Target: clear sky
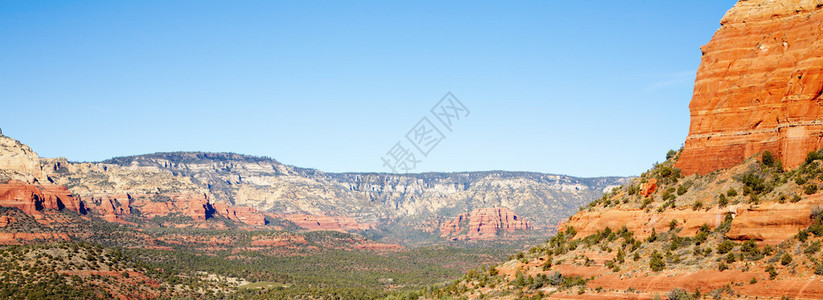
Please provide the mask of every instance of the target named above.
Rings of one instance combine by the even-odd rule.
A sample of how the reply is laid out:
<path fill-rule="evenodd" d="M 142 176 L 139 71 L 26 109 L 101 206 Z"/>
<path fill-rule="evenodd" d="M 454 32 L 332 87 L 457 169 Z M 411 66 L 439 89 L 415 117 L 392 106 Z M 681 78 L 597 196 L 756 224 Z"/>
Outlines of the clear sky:
<path fill-rule="evenodd" d="M 0 126 L 4 134 L 24 142 L 44 157 L 64 156 L 73 161 L 97 161 L 116 156 L 171 151 L 222 151 L 269 156 L 287 164 L 329 171 L 387 171 L 380 159 L 450 90 L 470 111 L 424 159 L 420 154 L 414 172 L 492 170 L 533 171 L 583 176 L 636 175 L 664 158 L 666 150 L 680 147 L 689 129 L 688 106 L 701 53 L 700 49 L 719 27 L 719 20 L 736 1 L 605 0 L 601 1 L 348 1 L 0 1 Z"/>

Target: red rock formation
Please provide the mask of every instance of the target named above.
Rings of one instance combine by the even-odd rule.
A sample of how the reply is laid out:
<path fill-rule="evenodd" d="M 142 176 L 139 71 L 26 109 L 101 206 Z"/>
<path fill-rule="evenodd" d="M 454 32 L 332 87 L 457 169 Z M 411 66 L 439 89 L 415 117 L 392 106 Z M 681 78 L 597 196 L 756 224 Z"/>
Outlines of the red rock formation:
<path fill-rule="evenodd" d="M 132 210 L 130 209 L 131 203 L 131 196 L 127 194 L 105 194 L 103 195 L 94 195 L 89 197 L 88 201 L 90 209 L 102 215 L 103 219 L 109 222 L 122 222 L 121 216 L 130 215 Z"/>
<path fill-rule="evenodd" d="M 29 215 L 37 216 L 42 215 L 42 210 L 47 209 L 59 210 L 66 209 L 82 214 L 85 214 L 85 205 L 76 197 L 72 196 L 68 190 L 63 186 L 51 185 L 41 185 L 29 184 L 13 180 L 5 184 L 0 184 L 0 206 L 17 208 Z"/>
<path fill-rule="evenodd" d="M 782 160 L 786 168 L 794 168 L 803 162 L 807 152 L 823 147 L 823 122 L 820 117 L 823 113 L 823 1 L 817 0 L 776 2 L 767 0 L 739 1 L 722 19 L 720 28 L 709 43 L 702 47 L 703 57 L 697 73 L 693 97 L 690 104 L 691 125 L 684 149 L 676 165 L 687 175 L 695 173 L 705 174 L 717 169 L 728 168 L 761 151 L 769 150 Z"/>
<path fill-rule="evenodd" d="M 775 245 L 796 235 L 798 231 L 812 224 L 810 213 L 814 207 L 823 207 L 823 194 L 816 194 L 799 203 L 768 203 L 757 205 L 731 206 L 724 208 L 715 207 L 708 210 L 699 210 L 695 211 L 689 208 L 670 209 L 660 213 L 650 212 L 639 209 L 614 209 L 596 212 L 583 211 L 576 214 L 559 227 L 564 228 L 568 226 L 574 227 L 578 232 L 577 237 L 584 237 L 595 233 L 607 227 L 617 230 L 624 226 L 639 238 L 647 238 L 653 229 L 657 232 L 663 232 L 669 230 L 669 222 L 677 220 L 680 236 L 689 237 L 696 235 L 700 226 L 706 224 L 713 228 L 719 225 L 725 218 L 727 214 L 731 214 L 734 218 L 731 224 L 731 228 L 726 235 L 730 239 L 743 241 L 753 239 L 763 244 Z"/>
<path fill-rule="evenodd" d="M 224 203 L 216 203 L 212 205 L 216 211 L 216 213 L 231 220 L 251 225 L 265 225 L 265 218 L 263 214 L 259 213 L 257 209 L 252 207 L 242 207 L 230 206 Z"/>
<path fill-rule="evenodd" d="M 271 217 L 287 220 L 302 228 L 312 231 L 318 230 L 341 231 L 355 231 L 368 229 L 372 227 L 367 224 L 361 224 L 349 217 L 343 216 L 325 216 L 296 214 L 284 214 L 280 215 L 272 214 Z"/>
<path fill-rule="evenodd" d="M 0 232 L 0 244 L 19 244 L 26 241 L 39 240 L 49 241 L 54 240 L 60 240 L 67 241 L 71 240 L 67 233 L 18 233 Z"/>
<path fill-rule="evenodd" d="M 275 236 L 256 236 L 252 238 L 251 245 L 259 247 L 281 247 L 299 245 L 307 245 L 308 243 L 303 236 L 298 235 L 288 234 L 289 235 Z"/>
<path fill-rule="evenodd" d="M 85 214 L 86 210 L 85 203 L 82 202 L 79 197 L 73 196 L 69 190 L 64 185 L 56 185 L 44 184 L 38 186 L 46 197 L 45 201 L 46 203 L 46 208 L 68 209 L 69 210 L 81 214 Z"/>
<path fill-rule="evenodd" d="M 143 216 L 150 219 L 155 217 L 168 215 L 172 213 L 180 213 L 193 219 L 202 221 L 207 219 L 212 209 L 207 196 L 203 194 L 162 194 L 161 196 L 169 197 L 167 201 L 157 201 L 146 195 L 133 195 L 130 203 L 132 208 L 137 208 Z"/>
<path fill-rule="evenodd" d="M 16 218 L 8 216 L 0 216 L 0 227 L 5 227 L 12 223 L 16 222 Z"/>
<path fill-rule="evenodd" d="M 450 220 L 445 221 L 444 223 L 440 225 L 440 229 L 441 237 L 446 237 L 454 234 L 458 234 L 462 231 L 461 227 L 466 227 L 461 225 L 462 222 L 468 225 L 468 221 L 470 214 L 468 213 L 463 213 Z"/>
<path fill-rule="evenodd" d="M 441 237 L 450 237 L 453 239 L 470 239 L 474 240 L 481 239 L 493 239 L 497 237 L 500 230 L 507 232 L 514 232 L 518 230 L 528 230 L 531 228 L 530 224 L 515 214 L 507 208 L 483 208 L 481 209 L 476 209 L 469 213 L 464 213 L 459 215 L 453 219 L 445 222 L 441 226 Z M 467 228 L 465 235 L 460 234 Z"/>
<path fill-rule="evenodd" d="M 813 220 L 810 217 L 810 213 L 814 207 L 820 207 L 823 203 L 823 195 L 818 194 L 808 198 L 809 202 L 778 204 L 780 203 L 768 203 L 735 210 L 736 216 L 732 222 L 731 230 L 726 235 L 728 238 L 736 240 L 745 240 L 754 239 L 763 243 L 771 245 L 776 245 L 785 240 L 791 238 L 801 230 L 806 228 L 811 225 Z"/>
<path fill-rule="evenodd" d="M 252 225 L 265 225 L 265 217 L 254 208 L 250 207 L 237 207 L 222 203 L 211 204 L 206 194 L 187 194 L 133 195 L 125 194 L 104 194 L 88 196 L 89 209 L 99 214 L 106 220 L 110 222 L 124 222 L 122 217 L 132 215 L 132 209 L 138 210 L 142 216 L 148 219 L 160 216 L 165 216 L 175 213 L 179 213 L 198 221 L 203 221 L 212 217 L 215 213 L 232 220 Z"/>
<path fill-rule="evenodd" d="M 617 230 L 625 226 L 639 238 L 645 238 L 649 236 L 653 229 L 657 232 L 663 232 L 669 230 L 669 221 L 676 220 L 682 229 L 678 235 L 685 236 L 694 236 L 697 232 L 699 227 L 706 224 L 713 228 L 717 226 L 725 219 L 725 215 L 730 212 L 729 208 L 713 208 L 709 210 L 701 210 L 695 211 L 689 208 L 670 209 L 660 213 L 650 212 L 640 209 L 613 209 L 602 211 L 582 211 L 569 218 L 569 220 L 561 225 L 561 229 L 570 226 L 577 230 L 577 237 L 584 237 L 595 233 L 608 227 L 613 230 Z M 806 217 L 808 219 L 808 210 Z"/>
<path fill-rule="evenodd" d="M 656 191 L 657 185 L 657 179 L 653 178 L 651 178 L 648 182 L 641 184 L 639 194 L 643 197 L 648 197 Z"/>

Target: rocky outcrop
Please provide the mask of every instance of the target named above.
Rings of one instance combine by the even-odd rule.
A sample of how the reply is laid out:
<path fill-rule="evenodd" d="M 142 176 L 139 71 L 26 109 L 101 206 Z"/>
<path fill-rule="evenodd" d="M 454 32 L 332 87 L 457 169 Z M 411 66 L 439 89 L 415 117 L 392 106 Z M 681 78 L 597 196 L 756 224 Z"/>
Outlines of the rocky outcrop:
<path fill-rule="evenodd" d="M 669 230 L 669 223 L 673 220 L 677 222 L 678 236 L 691 237 L 696 235 L 700 227 L 704 224 L 708 225 L 712 229 L 718 226 L 726 219 L 726 215 L 730 215 L 734 218 L 726 235 L 729 239 L 741 241 L 753 239 L 763 244 L 774 245 L 791 238 L 801 230 L 812 224 L 810 213 L 816 207 L 823 207 L 823 194 L 815 194 L 798 203 L 773 203 L 737 205 L 722 208 L 716 207 L 703 210 L 695 210 L 685 207 L 657 212 L 634 208 L 630 209 L 613 209 L 601 211 L 582 211 L 569 218 L 561 227 L 570 226 L 576 229 L 579 237 L 589 236 L 607 227 L 615 231 L 625 226 L 639 238 L 647 238 L 653 230 L 657 232 L 664 232 Z"/>
<path fill-rule="evenodd" d="M 526 221 L 516 215 L 508 208 L 482 208 L 473 210 L 469 213 L 463 213 L 452 219 L 443 223 L 440 228 L 441 237 L 464 240 L 487 240 L 497 238 L 501 232 L 512 233 L 521 230 L 527 230 L 531 229 L 530 224 Z"/>
<path fill-rule="evenodd" d="M 230 220 L 251 225 L 266 225 L 265 216 L 252 207 L 238 207 L 223 203 L 212 203 L 207 194 L 156 194 L 152 195 L 142 194 L 124 194 L 111 194 L 91 195 L 86 198 L 90 204 L 90 210 L 96 213 L 109 222 L 124 222 L 126 216 L 150 219 L 175 214 L 179 214 L 189 217 L 193 220 L 202 221 L 212 218 L 217 215 L 224 217 Z"/>
<path fill-rule="evenodd" d="M 96 212 L 104 219 L 109 222 L 122 222 L 122 216 L 131 215 L 131 196 L 127 194 L 112 194 L 110 195 L 104 194 L 102 195 L 92 195 L 85 198 L 89 204 L 90 210 Z"/>
<path fill-rule="evenodd" d="M 16 222 L 16 218 L 8 216 L 0 216 L 0 227 L 5 227 Z"/>
<path fill-rule="evenodd" d="M 213 206 L 217 214 L 234 221 L 240 222 L 251 225 L 265 225 L 266 223 L 264 215 L 258 212 L 256 208 L 250 207 L 239 207 L 231 206 L 227 204 L 223 203 L 215 203 Z"/>
<path fill-rule="evenodd" d="M 40 240 L 41 241 L 53 241 L 57 240 L 62 241 L 67 241 L 72 240 L 67 233 L 18 233 L 0 232 L 0 245 L 8 245 L 19 244 L 25 242 Z"/>
<path fill-rule="evenodd" d="M 81 214 L 86 214 L 86 209 L 83 203 L 77 198 L 71 195 L 69 191 L 63 186 L 49 185 L 29 184 L 14 180 L 12 180 L 5 184 L 0 184 L 0 206 L 18 208 L 27 214 L 35 216 L 42 215 L 44 209 L 61 210 L 66 209 Z"/>
<path fill-rule="evenodd" d="M 639 192 L 642 197 L 648 197 L 650 196 L 656 191 L 657 187 L 657 179 L 653 178 L 651 178 L 648 182 L 644 183 L 641 184 Z"/>
<path fill-rule="evenodd" d="M 189 217 L 195 220 L 205 220 L 210 217 L 213 210 L 206 195 L 176 194 L 164 194 L 164 195 L 143 201 L 136 202 L 132 203 L 132 208 L 138 209 L 144 217 L 151 219 L 155 217 L 168 215 L 172 213 L 179 213 Z"/>
<path fill-rule="evenodd" d="M 823 206 L 823 195 L 817 194 L 799 203 L 787 203 L 783 204 L 775 203 L 767 203 L 748 207 L 744 209 L 740 209 L 736 211 L 736 215 L 731 224 L 731 229 L 725 236 L 735 240 L 746 240 L 753 239 L 771 245 L 776 245 L 796 235 L 799 231 L 808 227 L 813 221 L 810 217 L 810 213 L 814 208 Z"/>
<path fill-rule="evenodd" d="M 373 226 L 358 223 L 355 219 L 343 216 L 324 216 L 300 214 L 271 214 L 270 216 L 274 218 L 286 220 L 306 230 L 313 231 L 321 230 L 334 231 L 339 231 L 343 232 L 348 231 L 356 231 L 369 229 Z"/>
<path fill-rule="evenodd" d="M 774 1 L 770 0 L 739 1 L 722 19 L 721 26 L 709 43 L 702 47 L 703 56 L 697 74 L 693 97 L 690 104 L 691 124 L 684 148 L 677 165 L 687 175 L 695 173 L 705 174 L 714 170 L 730 167 L 759 152 L 769 150 L 782 160 L 785 167 L 791 169 L 803 162 L 807 152 L 823 147 L 823 121 L 819 118 L 823 113 L 823 7 L 823 0 Z"/>
<path fill-rule="evenodd" d="M 561 227 L 571 226 L 577 230 L 579 237 L 589 236 L 608 227 L 613 230 L 617 230 L 625 226 L 639 238 L 647 238 L 653 231 L 662 232 L 669 230 L 669 223 L 673 220 L 678 222 L 679 235 L 691 237 L 697 233 L 700 226 L 706 224 L 713 228 L 721 224 L 726 215 L 736 210 L 735 208 L 715 208 L 707 210 L 700 210 L 696 211 L 689 208 L 671 209 L 660 212 L 654 212 L 636 208 L 628 209 L 613 209 L 602 211 L 582 211 L 570 217 L 568 221 L 562 224 Z M 808 219 L 808 211 L 806 211 L 806 219 Z"/>

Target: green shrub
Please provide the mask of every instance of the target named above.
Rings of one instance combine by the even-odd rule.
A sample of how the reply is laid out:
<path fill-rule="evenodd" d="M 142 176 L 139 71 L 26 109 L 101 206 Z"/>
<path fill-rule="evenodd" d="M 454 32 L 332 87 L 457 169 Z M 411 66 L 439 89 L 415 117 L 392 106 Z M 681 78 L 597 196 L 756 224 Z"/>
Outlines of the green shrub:
<path fill-rule="evenodd" d="M 740 250 L 751 257 L 756 257 L 760 255 L 760 252 L 754 240 L 753 239 L 749 239 L 742 244 Z"/>
<path fill-rule="evenodd" d="M 812 255 L 816 253 L 820 250 L 821 245 L 820 241 L 814 241 L 816 242 L 812 242 L 804 251 L 806 254 L 811 255 Z"/>
<path fill-rule="evenodd" d="M 676 156 L 677 152 L 678 151 L 673 150 L 669 150 L 666 154 L 666 160 L 670 160 Z"/>
<path fill-rule="evenodd" d="M 675 199 L 676 197 L 674 193 L 675 192 L 675 188 L 674 187 L 670 187 L 663 192 L 662 196 L 662 200 L 666 201 Z"/>
<path fill-rule="evenodd" d="M 816 151 L 812 151 L 808 153 L 807 154 L 805 162 L 807 164 L 811 164 L 813 161 L 818 159 L 821 158 L 818 152 Z"/>
<path fill-rule="evenodd" d="M 726 195 L 730 197 L 734 197 L 738 195 L 737 191 L 733 188 L 731 188 L 727 191 Z"/>
<path fill-rule="evenodd" d="M 823 263 L 817 263 L 815 267 L 814 274 L 819 275 L 823 275 Z"/>
<path fill-rule="evenodd" d="M 823 236 L 823 223 L 822 225 L 820 221 L 815 221 L 812 225 L 808 227 L 807 231 L 815 235 L 816 236 Z"/>
<path fill-rule="evenodd" d="M 796 236 L 796 237 L 799 241 L 804 242 L 808 239 L 809 235 L 808 231 L 804 230 L 800 230 Z"/>
<path fill-rule="evenodd" d="M 649 237 L 647 238 L 647 242 L 652 243 L 650 242 L 655 242 L 657 240 L 657 236 L 656 231 L 653 227 Z"/>
<path fill-rule="evenodd" d="M 694 298 L 686 291 L 680 288 L 675 288 L 674 290 L 670 291 L 667 295 L 667 299 L 670 300 L 689 300 Z"/>
<path fill-rule="evenodd" d="M 643 209 L 647 208 L 649 204 L 650 205 L 652 203 L 652 199 L 648 198 L 646 199 L 644 199 L 641 207 L 639 208 Z"/>
<path fill-rule="evenodd" d="M 769 151 L 765 151 L 761 156 L 761 164 L 767 167 L 775 166 L 774 165 L 775 161 L 775 159 L 771 152 Z"/>
<path fill-rule="evenodd" d="M 677 195 L 684 195 L 688 190 L 688 188 L 684 185 L 679 185 L 677 189 Z"/>
<path fill-rule="evenodd" d="M 745 186 L 744 191 L 746 187 L 750 189 L 752 193 L 759 194 L 766 190 L 765 178 L 754 172 L 750 172 L 743 175 L 740 180 Z"/>
<path fill-rule="evenodd" d="M 699 245 L 706 241 L 710 230 L 703 230 L 703 226 L 702 225 L 700 229 L 698 232 L 695 236 L 694 240 L 696 245 Z M 708 228 L 708 225 L 704 224 L 705 227 Z"/>
<path fill-rule="evenodd" d="M 678 223 L 676 219 L 672 219 L 669 223 L 669 226 L 670 230 L 674 230 L 677 227 Z"/>
<path fill-rule="evenodd" d="M 809 195 L 813 194 L 817 192 L 818 188 L 816 184 L 811 183 L 804 186 L 804 193 L 808 195 Z"/>
<path fill-rule="evenodd" d="M 718 265 L 718 270 L 722 272 L 723 271 L 727 270 L 728 269 L 728 265 L 724 262 L 720 262 Z"/>
<path fill-rule="evenodd" d="M 729 202 L 725 195 L 724 194 L 720 194 L 718 198 L 718 204 L 720 207 L 724 207 L 729 204 L 727 203 Z"/>
<path fill-rule="evenodd" d="M 703 202 L 702 201 L 698 199 L 697 201 L 696 199 L 692 207 L 693 210 L 698 210 L 702 208 L 703 204 Z"/>
<path fill-rule="evenodd" d="M 792 261 L 792 256 L 789 254 L 787 253 L 782 256 L 780 261 L 782 265 L 787 265 L 791 263 Z"/>
<path fill-rule="evenodd" d="M 769 273 L 769 278 L 772 279 L 776 278 L 776 277 L 778 274 L 775 269 L 773 265 L 768 265 L 765 270 Z"/>
<path fill-rule="evenodd" d="M 727 240 L 724 240 L 717 248 L 717 252 L 720 254 L 725 254 L 729 252 L 735 247 L 735 243 L 731 241 Z"/>
<path fill-rule="evenodd" d="M 665 267 L 665 263 L 661 254 L 656 250 L 654 250 L 650 257 L 650 261 L 649 265 L 652 270 L 657 272 L 663 270 Z"/>
<path fill-rule="evenodd" d="M 725 258 L 725 261 L 728 263 L 734 263 L 736 260 L 736 256 L 732 253 L 728 253 Z"/>
<path fill-rule="evenodd" d="M 759 204 L 759 196 L 756 194 L 750 194 L 749 203 L 755 204 Z"/>

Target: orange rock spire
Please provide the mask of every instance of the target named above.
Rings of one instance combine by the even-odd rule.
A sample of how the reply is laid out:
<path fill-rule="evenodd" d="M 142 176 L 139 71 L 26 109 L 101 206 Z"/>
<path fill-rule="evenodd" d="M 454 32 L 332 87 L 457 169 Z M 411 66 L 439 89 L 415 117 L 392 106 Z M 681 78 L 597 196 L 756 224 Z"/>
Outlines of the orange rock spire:
<path fill-rule="evenodd" d="M 807 152 L 823 147 L 823 0 L 793 0 L 777 5 L 768 0 L 739 1 L 722 19 L 721 26 L 709 43 L 702 47 L 703 56 L 697 75 L 690 107 L 691 123 L 683 152 L 676 166 L 687 175 L 696 173 L 703 174 L 738 164 L 748 157 L 768 149 L 779 157 L 787 168 L 794 168 L 803 162 Z"/>

